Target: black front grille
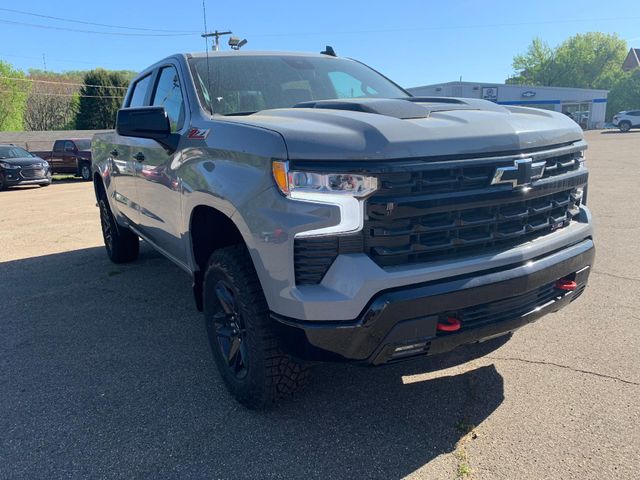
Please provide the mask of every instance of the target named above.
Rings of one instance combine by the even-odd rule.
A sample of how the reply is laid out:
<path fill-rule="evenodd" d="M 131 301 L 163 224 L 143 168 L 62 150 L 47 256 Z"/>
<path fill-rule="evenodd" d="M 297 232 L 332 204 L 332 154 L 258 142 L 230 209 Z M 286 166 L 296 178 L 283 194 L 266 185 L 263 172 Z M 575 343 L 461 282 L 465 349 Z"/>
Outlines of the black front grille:
<path fill-rule="evenodd" d="M 473 165 L 443 166 L 442 162 L 430 164 L 426 163 L 418 170 L 402 172 L 386 173 L 378 175 L 380 188 L 379 195 L 411 195 L 425 193 L 431 194 L 460 192 L 490 187 L 493 178 L 497 167 L 508 167 L 514 165 L 514 158 L 502 160 L 494 160 L 473 162 Z M 545 161 L 546 166 L 542 178 L 550 178 L 580 169 L 581 162 L 581 152 L 574 152 L 533 161 Z"/>
<path fill-rule="evenodd" d="M 476 207 L 434 206 L 428 201 L 409 202 L 401 204 L 394 202 L 377 202 L 372 199 L 368 204 L 368 219 L 365 223 L 365 250 L 380 266 L 388 266 L 419 262 L 424 262 L 462 256 L 468 253 L 480 253 L 495 247 L 517 245 L 566 226 L 579 214 L 580 197 L 574 188 L 522 201 L 502 200 Z"/>
<path fill-rule="evenodd" d="M 526 293 L 516 296 L 480 305 L 469 307 L 456 311 L 443 313 L 443 319 L 449 316 L 455 317 L 461 321 L 461 329 L 465 330 L 485 325 L 491 323 L 495 323 L 511 319 L 518 318 L 533 312 L 538 308 L 557 300 L 568 294 L 567 292 L 554 288 L 554 284 L 552 283 Z M 569 293 L 573 298 L 577 298 L 584 290 L 585 286 L 581 285 L 578 290 Z M 447 332 L 438 332 L 438 336 L 450 334 Z"/>

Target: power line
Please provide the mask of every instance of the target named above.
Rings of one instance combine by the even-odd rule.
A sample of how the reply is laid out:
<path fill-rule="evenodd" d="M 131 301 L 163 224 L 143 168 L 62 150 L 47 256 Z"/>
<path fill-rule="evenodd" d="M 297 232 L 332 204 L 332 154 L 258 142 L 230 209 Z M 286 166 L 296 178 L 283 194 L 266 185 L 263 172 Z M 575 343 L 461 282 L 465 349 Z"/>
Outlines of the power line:
<path fill-rule="evenodd" d="M 124 68 L 122 64 L 114 64 L 110 62 L 106 63 L 102 62 L 91 61 L 71 59 L 67 59 L 52 57 L 48 57 L 49 61 L 67 63 L 94 65 L 94 67 L 97 63 L 114 66 L 117 65 L 120 70 L 132 70 Z M 18 58 L 42 61 L 41 57 L 18 55 L 12 54 L 0 53 L 0 58 L 5 57 Z"/>
<path fill-rule="evenodd" d="M 73 86 L 81 86 L 102 88 L 106 88 L 127 90 L 129 87 L 119 86 L 97 85 L 91 84 L 77 83 L 65 82 L 61 82 L 49 80 L 43 80 L 28 78 L 24 78 L 10 77 L 0 76 L 0 80 L 10 80 L 41 83 L 60 85 Z"/>
<path fill-rule="evenodd" d="M 135 33 L 113 32 L 107 32 L 91 30 L 77 29 L 44 25 L 13 21 L 1 19 L 0 23 L 37 28 L 61 31 L 66 31 L 78 33 L 86 33 L 116 36 L 135 37 L 170 37 L 189 36 L 193 36 L 193 33 L 159 33 L 155 34 L 145 33 Z"/>
<path fill-rule="evenodd" d="M 124 98 L 124 95 L 117 95 L 119 96 L 111 95 L 93 95 L 71 94 L 45 93 L 46 92 L 29 92 L 29 94 L 44 96 L 69 97 L 95 98 L 110 99 L 120 99 Z M 0 93 L 17 93 L 10 90 L 0 90 Z"/>
<path fill-rule="evenodd" d="M 297 37 L 301 36 L 332 35 L 344 35 L 374 33 L 388 33 L 414 31 L 429 31 L 452 30 L 476 29 L 491 28 L 514 27 L 554 24 L 561 24 L 591 22 L 615 21 L 628 20 L 640 20 L 640 17 L 609 17 L 611 18 L 582 19 L 550 20 L 527 22 L 492 24 L 445 25 L 412 27 L 400 27 L 375 29 L 340 31 L 294 32 L 272 33 L 249 33 L 248 36 L 253 37 L 286 37 L 293 36 Z"/>
<path fill-rule="evenodd" d="M 176 30 L 156 29 L 137 27 L 124 26 L 120 25 L 105 24 L 72 19 L 41 14 L 20 10 L 5 8 L 0 8 L 0 11 L 3 11 L 49 19 L 58 20 L 66 22 L 88 25 L 131 30 L 146 31 L 154 32 L 177 33 L 200 33 L 196 31 Z"/>

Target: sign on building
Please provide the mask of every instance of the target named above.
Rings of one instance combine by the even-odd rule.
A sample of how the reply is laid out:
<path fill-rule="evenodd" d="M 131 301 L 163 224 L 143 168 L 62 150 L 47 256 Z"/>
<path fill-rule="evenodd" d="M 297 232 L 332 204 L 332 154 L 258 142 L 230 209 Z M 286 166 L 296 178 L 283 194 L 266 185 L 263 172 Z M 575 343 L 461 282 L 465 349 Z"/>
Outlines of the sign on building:
<path fill-rule="evenodd" d="M 483 87 L 482 90 L 482 99 L 488 100 L 490 101 L 497 102 L 498 95 L 498 91 L 497 87 Z"/>

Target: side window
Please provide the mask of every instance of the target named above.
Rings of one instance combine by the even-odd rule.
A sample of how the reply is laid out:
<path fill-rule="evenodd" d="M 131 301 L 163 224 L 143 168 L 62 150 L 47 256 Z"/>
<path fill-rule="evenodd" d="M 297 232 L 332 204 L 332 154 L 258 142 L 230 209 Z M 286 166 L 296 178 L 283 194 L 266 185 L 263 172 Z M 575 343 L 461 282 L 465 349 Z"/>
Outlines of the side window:
<path fill-rule="evenodd" d="M 361 81 L 345 72 L 329 72 L 328 75 L 332 83 L 338 98 L 347 98 L 370 97 L 378 95 L 378 92 L 374 89 L 362 83 Z"/>
<path fill-rule="evenodd" d="M 136 82 L 133 88 L 133 92 L 130 98 L 128 106 L 131 107 L 137 107 L 144 106 L 144 102 L 146 97 L 147 92 L 149 88 L 151 77 L 151 73 Z"/>
<path fill-rule="evenodd" d="M 73 152 L 75 151 L 75 147 L 72 141 L 65 141 L 64 146 L 64 151 L 67 152 Z"/>
<path fill-rule="evenodd" d="M 629 112 L 629 115 L 634 116 L 640 116 L 640 111 L 633 111 Z"/>
<path fill-rule="evenodd" d="M 62 141 L 58 140 L 60 141 L 55 141 L 53 149 L 53 151 L 58 152 L 59 152 L 63 151 L 64 147 L 64 141 Z"/>
<path fill-rule="evenodd" d="M 171 131 L 175 132 L 181 129 L 184 123 L 184 103 L 180 85 L 179 77 L 175 68 L 171 66 L 161 68 L 152 103 L 153 106 L 164 106 L 171 124 Z"/>

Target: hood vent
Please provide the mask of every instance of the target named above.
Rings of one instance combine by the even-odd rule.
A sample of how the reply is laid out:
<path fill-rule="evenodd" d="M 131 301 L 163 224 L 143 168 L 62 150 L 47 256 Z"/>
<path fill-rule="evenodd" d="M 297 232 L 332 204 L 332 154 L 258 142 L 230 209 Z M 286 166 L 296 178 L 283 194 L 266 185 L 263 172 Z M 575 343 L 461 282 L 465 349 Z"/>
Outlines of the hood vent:
<path fill-rule="evenodd" d="M 480 101 L 481 105 L 466 99 L 455 99 L 439 97 L 429 98 L 411 97 L 397 99 L 371 98 L 309 101 L 296 104 L 293 108 L 305 108 L 320 109 L 341 110 L 377 114 L 402 119 L 411 119 L 426 118 L 433 112 L 455 110 L 493 110 L 497 108 L 504 112 L 503 108 L 489 102 Z"/>

